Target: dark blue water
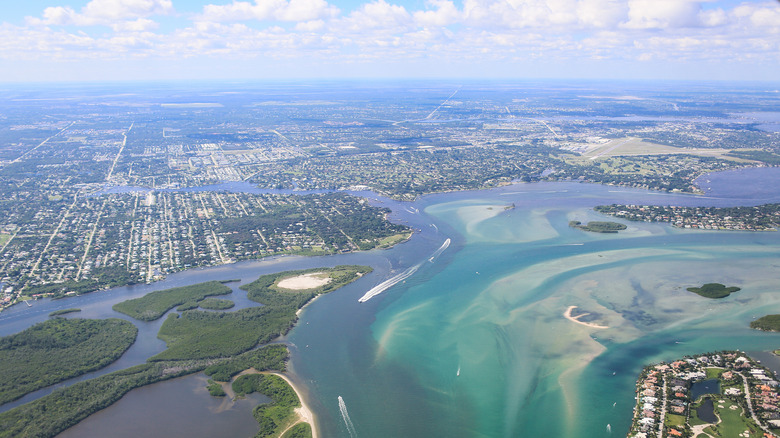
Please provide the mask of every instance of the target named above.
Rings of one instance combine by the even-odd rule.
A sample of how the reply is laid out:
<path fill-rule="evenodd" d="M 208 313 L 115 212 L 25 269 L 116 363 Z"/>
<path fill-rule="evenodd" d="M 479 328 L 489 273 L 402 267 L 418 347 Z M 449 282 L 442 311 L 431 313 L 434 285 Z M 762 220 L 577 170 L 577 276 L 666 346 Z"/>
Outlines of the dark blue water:
<path fill-rule="evenodd" d="M 721 391 L 718 379 L 710 379 L 693 383 L 690 389 L 691 400 L 695 401 L 703 395 L 708 394 L 720 394 Z"/>

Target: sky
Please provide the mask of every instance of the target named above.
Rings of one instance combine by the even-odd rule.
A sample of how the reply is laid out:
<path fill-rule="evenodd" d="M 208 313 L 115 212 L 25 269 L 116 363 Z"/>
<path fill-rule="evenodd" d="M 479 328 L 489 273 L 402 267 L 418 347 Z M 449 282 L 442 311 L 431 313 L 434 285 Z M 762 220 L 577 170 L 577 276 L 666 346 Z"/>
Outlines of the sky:
<path fill-rule="evenodd" d="M 616 79 L 681 80 L 780 80 L 780 0 L 402 0 L 27 0 L 5 1 L 0 12 L 0 82 L 167 80 L 430 79 Z"/>

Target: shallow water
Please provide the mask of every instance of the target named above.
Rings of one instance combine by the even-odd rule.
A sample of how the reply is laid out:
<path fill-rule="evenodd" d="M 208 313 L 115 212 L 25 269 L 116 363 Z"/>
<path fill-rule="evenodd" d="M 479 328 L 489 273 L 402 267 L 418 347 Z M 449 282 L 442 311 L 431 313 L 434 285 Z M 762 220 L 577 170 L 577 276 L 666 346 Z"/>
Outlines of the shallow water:
<path fill-rule="evenodd" d="M 413 239 L 390 250 L 307 259 L 295 258 L 245 263 L 174 274 L 160 284 L 123 288 L 60 302 L 36 302 L 31 310 L 19 307 L 0 315 L 0 332 L 14 333 L 58 308 L 83 307 L 82 317 L 120 316 L 109 309 L 113 303 L 158 289 L 213 279 L 241 278 L 245 283 L 267 272 L 344 263 L 371 264 L 376 271 L 359 281 L 319 299 L 305 310 L 289 338 L 293 379 L 306 386 L 306 398 L 317 415 L 322 437 L 512 437 L 521 436 L 602 437 L 626 432 L 630 423 L 636 375 L 645 364 L 686 355 L 721 349 L 768 350 L 780 344 L 780 335 L 749 330 L 748 322 L 762 314 L 780 312 L 780 296 L 774 287 L 780 262 L 780 233 L 685 231 L 658 224 L 627 222 L 628 230 L 607 236 L 570 228 L 567 221 L 604 219 L 590 208 L 609 203 L 700 205 L 732 205 L 757 203 L 755 199 L 735 198 L 741 184 L 756 185 L 741 173 L 721 178 L 708 196 L 697 197 L 576 183 L 520 184 L 496 190 L 426 196 L 412 205 L 377 199 L 394 210 L 392 217 L 419 229 Z M 743 290 L 723 300 L 709 300 L 687 292 L 684 288 L 710 282 L 741 286 Z M 151 336 L 157 329 L 149 326 L 141 344 L 122 358 L 122 364 L 138 363 L 163 347 Z M 419 263 L 420 267 L 411 277 L 362 304 L 357 300 L 375 285 Z M 106 410 L 85 420 L 82 436 L 97 436 L 109 429 L 95 429 L 96 421 L 108 428 L 120 410 Z M 153 406 L 165 413 L 167 405 L 147 390 L 134 390 L 137 406 Z M 563 318 L 563 314 L 570 305 L 589 315 L 582 320 L 610 327 L 598 330 Z M 214 401 L 207 394 L 190 396 L 189 402 L 207 406 Z M 761 202 L 780 201 L 780 193 L 764 192 L 755 195 Z M 441 254 L 429 259 L 448 237 L 453 243 Z M 169 436 L 152 428 L 144 436 Z M 761 178 L 780 178 L 778 170 L 773 174 L 761 173 Z M 229 298 L 241 303 L 242 291 Z M 190 436 L 211 436 L 193 431 Z"/>

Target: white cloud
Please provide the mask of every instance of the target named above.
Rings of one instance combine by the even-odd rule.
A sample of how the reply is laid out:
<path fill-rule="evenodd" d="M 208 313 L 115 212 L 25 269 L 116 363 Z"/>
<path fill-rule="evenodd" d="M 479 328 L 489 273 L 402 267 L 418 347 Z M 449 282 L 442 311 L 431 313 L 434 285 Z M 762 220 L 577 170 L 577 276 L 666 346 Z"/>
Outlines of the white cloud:
<path fill-rule="evenodd" d="M 586 27 L 601 28 L 614 28 L 628 16 L 628 6 L 626 2 L 621 0 L 583 0 L 578 2 L 577 7 L 577 16 L 581 24 Z"/>
<path fill-rule="evenodd" d="M 143 32 L 155 30 L 159 27 L 158 23 L 152 20 L 144 18 L 139 18 L 132 21 L 120 21 L 110 26 L 117 32 Z"/>
<path fill-rule="evenodd" d="M 429 0 L 427 3 L 436 8 L 423 11 L 416 11 L 413 15 L 415 21 L 419 26 L 426 27 L 436 27 L 447 26 L 462 20 L 462 13 L 457 8 L 451 0 Z"/>
<path fill-rule="evenodd" d="M 345 17 L 341 17 L 330 22 L 329 31 L 337 34 L 341 34 L 357 41 L 361 39 L 370 40 L 379 36 L 385 38 L 390 34 L 401 34 L 415 30 L 414 21 L 411 14 L 402 6 L 389 4 L 384 0 L 378 0 L 365 4 Z"/>
<path fill-rule="evenodd" d="M 698 25 L 701 11 L 700 0 L 629 0 L 628 20 L 624 27 L 638 29 L 659 29 L 666 28 L 693 27 Z"/>
<path fill-rule="evenodd" d="M 78 12 L 69 7 L 58 6 L 45 8 L 41 18 L 28 17 L 27 22 L 33 25 L 66 25 L 85 26 L 104 25 L 125 28 L 141 27 L 145 29 L 151 28 L 150 20 L 140 20 L 150 16 L 169 14 L 173 12 L 172 0 L 92 0 Z"/>
<path fill-rule="evenodd" d="M 295 30 L 305 32 L 316 32 L 322 30 L 325 26 L 325 22 L 322 20 L 310 20 L 312 21 L 301 22 L 296 24 Z"/>
<path fill-rule="evenodd" d="M 707 62 L 729 64 L 738 59 L 761 63 L 780 63 L 780 7 L 776 2 L 758 1 L 731 6 L 713 1 L 705 9 L 704 0 L 463 0 L 462 7 L 454 0 L 427 0 L 424 8 L 408 9 L 390 0 L 370 0 L 343 16 L 328 0 L 268 0 L 232 1 L 204 6 L 198 15 L 182 16 L 190 22 L 171 31 L 159 32 L 153 15 L 173 13 L 171 0 L 92 0 L 78 12 L 66 7 L 47 8 L 39 18 L 28 19 L 29 26 L 0 25 L 0 60 L 24 57 L 75 59 L 133 59 L 144 58 L 173 59 L 289 59 L 304 65 L 308 63 L 362 64 L 427 60 L 441 66 L 464 64 L 542 62 L 570 66 L 572 61 L 605 62 Z M 85 28 L 71 31 L 56 26 L 92 26 L 97 24 L 112 27 L 115 32 L 106 36 Z M 279 22 L 292 22 L 282 27 Z"/>
<path fill-rule="evenodd" d="M 253 20 L 306 21 L 335 17 L 339 13 L 339 9 L 323 0 L 255 0 L 255 2 L 234 1 L 230 4 L 220 5 L 211 4 L 204 6 L 202 14 L 197 18 L 202 21 L 231 22 Z"/>
<path fill-rule="evenodd" d="M 82 15 L 88 17 L 108 21 L 124 20 L 155 15 L 165 15 L 173 12 L 173 6 L 171 0 L 92 0 L 82 9 Z"/>

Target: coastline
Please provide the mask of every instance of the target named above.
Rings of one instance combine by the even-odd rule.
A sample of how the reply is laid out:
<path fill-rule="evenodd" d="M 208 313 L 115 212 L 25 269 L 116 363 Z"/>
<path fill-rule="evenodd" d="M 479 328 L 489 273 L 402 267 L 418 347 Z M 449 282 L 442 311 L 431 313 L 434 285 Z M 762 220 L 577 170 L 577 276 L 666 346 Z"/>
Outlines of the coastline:
<path fill-rule="evenodd" d="M 285 380 L 295 392 L 300 402 L 301 406 L 294 409 L 299 418 L 298 422 L 294 423 L 291 427 L 295 424 L 302 422 L 308 423 L 311 427 L 312 434 L 312 438 L 319 438 L 316 423 L 316 418 L 313 412 L 305 402 L 299 387 L 296 386 L 289 377 L 281 373 L 270 372 L 272 373 L 269 373 L 277 376 Z"/>
<path fill-rule="evenodd" d="M 238 377 L 249 374 L 269 374 L 277 376 L 286 381 L 296 394 L 301 405 L 293 410 L 299 418 L 295 421 L 279 435 L 283 436 L 285 432 L 297 424 L 302 422 L 310 424 L 312 434 L 312 438 L 319 438 L 316 423 L 316 418 L 312 410 L 305 402 L 300 387 L 296 386 L 290 378 L 284 374 L 276 372 L 263 372 L 259 371 L 254 368 L 250 368 L 241 372 L 233 377 L 230 382 L 223 382 L 221 385 L 228 398 L 233 399 L 237 396 L 232 389 L 232 384 Z"/>

